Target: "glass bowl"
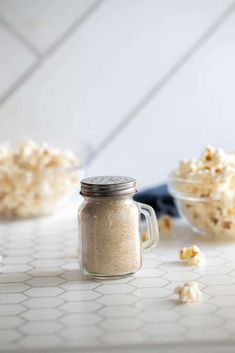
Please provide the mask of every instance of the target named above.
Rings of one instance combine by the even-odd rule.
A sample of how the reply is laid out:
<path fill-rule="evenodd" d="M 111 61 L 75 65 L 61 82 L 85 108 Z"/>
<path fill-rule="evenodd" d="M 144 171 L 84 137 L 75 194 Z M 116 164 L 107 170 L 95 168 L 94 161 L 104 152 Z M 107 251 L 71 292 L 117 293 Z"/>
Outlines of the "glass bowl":
<path fill-rule="evenodd" d="M 214 186 L 211 184 L 200 183 L 194 180 L 182 179 L 178 178 L 171 174 L 168 181 L 168 189 L 176 201 L 177 206 L 180 213 L 189 223 L 193 230 L 211 239 L 213 238 L 235 240 L 235 196 L 227 199 L 212 199 L 210 196 Z"/>
<path fill-rule="evenodd" d="M 37 164 L 35 168 L 15 167 L 12 162 L 1 164 L 0 160 L 0 220 L 18 219 L 42 216 L 51 214 L 56 211 L 59 207 L 64 205 L 75 197 L 78 192 L 80 180 L 84 177 L 85 169 L 91 158 L 91 149 L 87 144 L 80 147 L 75 155 L 79 163 L 70 167 L 58 167 L 51 165 L 45 169 L 41 168 Z M 28 163 L 26 158 L 26 163 Z"/>

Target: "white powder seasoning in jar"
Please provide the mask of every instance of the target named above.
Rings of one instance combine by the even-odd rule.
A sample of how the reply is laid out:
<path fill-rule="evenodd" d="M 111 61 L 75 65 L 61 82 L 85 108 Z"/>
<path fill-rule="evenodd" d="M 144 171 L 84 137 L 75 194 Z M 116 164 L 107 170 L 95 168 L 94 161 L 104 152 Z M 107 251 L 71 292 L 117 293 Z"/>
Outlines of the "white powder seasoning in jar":
<path fill-rule="evenodd" d="M 127 177 L 97 177 L 84 179 L 81 184 L 81 193 L 84 197 L 84 201 L 79 210 L 80 256 L 81 267 L 86 274 L 95 277 L 118 277 L 129 274 L 134 273 L 139 270 L 141 266 L 142 248 L 140 233 L 140 212 L 144 213 L 147 219 L 149 226 L 149 237 L 146 243 L 148 248 L 156 245 L 158 238 L 158 231 L 156 218 L 154 212 L 150 206 L 139 204 L 133 200 L 133 195 L 136 190 L 136 183 L 135 179 Z"/>

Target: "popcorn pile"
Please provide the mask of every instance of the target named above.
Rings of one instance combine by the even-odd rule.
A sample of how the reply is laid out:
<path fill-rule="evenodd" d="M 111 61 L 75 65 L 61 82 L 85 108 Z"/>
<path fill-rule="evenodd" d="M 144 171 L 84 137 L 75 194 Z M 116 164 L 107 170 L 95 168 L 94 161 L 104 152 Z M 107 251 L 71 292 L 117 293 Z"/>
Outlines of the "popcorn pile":
<path fill-rule="evenodd" d="M 171 190 L 176 197 L 180 208 L 182 212 L 186 217 L 196 228 L 205 233 L 220 237 L 221 236 L 235 237 L 235 152 L 227 153 L 220 149 L 214 149 L 213 147 L 207 146 L 199 159 L 183 160 L 179 163 L 178 169 L 172 173 L 171 184 Z"/>
<path fill-rule="evenodd" d="M 77 157 L 70 151 L 51 148 L 45 143 L 39 145 L 32 141 L 25 141 L 15 148 L 11 147 L 10 143 L 4 143 L 0 144 L 0 217 L 11 218 L 21 218 L 51 213 L 59 201 L 75 188 L 79 181 L 79 176 L 76 167 L 78 163 Z"/>
<path fill-rule="evenodd" d="M 200 301 L 202 297 L 202 295 L 201 291 L 198 286 L 198 283 L 194 281 L 190 281 L 192 282 L 187 282 L 181 287 L 177 287 L 175 290 L 175 294 L 179 295 L 178 296 L 178 299 L 180 303 L 191 303 Z"/>
<path fill-rule="evenodd" d="M 185 247 L 181 249 L 180 248 L 179 255 L 180 260 L 185 261 L 191 266 L 201 266 L 205 264 L 205 257 L 201 252 L 199 248 L 195 245 L 192 245 L 194 246 L 187 248 Z"/>

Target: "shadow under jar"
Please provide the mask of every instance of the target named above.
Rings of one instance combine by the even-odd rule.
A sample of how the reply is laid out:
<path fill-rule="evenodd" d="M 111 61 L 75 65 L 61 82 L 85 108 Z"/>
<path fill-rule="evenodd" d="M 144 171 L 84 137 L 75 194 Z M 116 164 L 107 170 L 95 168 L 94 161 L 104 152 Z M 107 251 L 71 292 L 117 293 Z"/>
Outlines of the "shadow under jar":
<path fill-rule="evenodd" d="M 104 278 L 120 277 L 134 273 L 140 269 L 142 261 L 142 249 L 148 249 L 157 245 L 159 238 L 157 221 L 154 210 L 150 206 L 133 201 L 133 196 L 136 191 L 136 180 L 129 177 L 104 176 L 82 179 L 81 186 L 81 195 L 85 198 L 78 212 L 79 230 L 80 262 L 81 268 L 83 272 L 93 277 Z M 148 233 L 148 238 L 143 242 L 141 241 L 140 224 L 140 216 L 141 212 L 146 218 Z"/>

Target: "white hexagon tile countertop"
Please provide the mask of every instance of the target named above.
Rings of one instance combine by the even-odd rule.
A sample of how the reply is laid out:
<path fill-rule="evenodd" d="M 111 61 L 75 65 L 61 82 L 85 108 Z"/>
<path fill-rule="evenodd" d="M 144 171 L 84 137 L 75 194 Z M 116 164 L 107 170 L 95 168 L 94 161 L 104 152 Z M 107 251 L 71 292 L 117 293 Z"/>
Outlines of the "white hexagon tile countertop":
<path fill-rule="evenodd" d="M 162 236 L 160 244 L 157 248 L 144 254 L 142 269 L 133 276 L 111 281 L 89 279 L 80 273 L 77 256 L 77 234 L 76 213 L 73 208 L 70 212 L 62 211 L 55 216 L 32 220 L 4 223 L 0 223 L 0 247 L 3 258 L 0 268 L 0 351 L 43 351 L 104 351 L 112 346 L 113 352 L 122 347 L 153 351 L 159 346 L 163 352 L 166 347 L 174 347 L 174 352 L 178 352 L 176 347 L 181 347 L 179 351 L 183 352 L 186 344 L 193 346 L 215 344 L 214 351 L 222 344 L 233 349 L 235 342 L 235 243 L 213 243 L 193 234 L 189 227 L 180 222 L 175 225 L 174 233 L 171 238 Z M 197 280 L 203 294 L 202 302 L 188 305 L 177 303 L 174 288 L 188 280 Z M 178 261 L 178 251 L 181 246 L 197 244 L 206 256 L 206 265 L 202 267 L 190 267 Z"/>

